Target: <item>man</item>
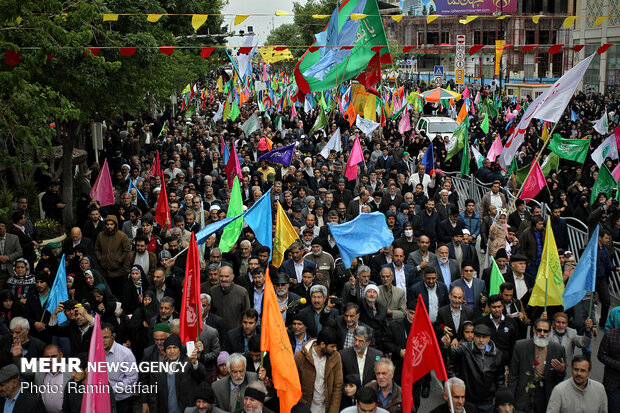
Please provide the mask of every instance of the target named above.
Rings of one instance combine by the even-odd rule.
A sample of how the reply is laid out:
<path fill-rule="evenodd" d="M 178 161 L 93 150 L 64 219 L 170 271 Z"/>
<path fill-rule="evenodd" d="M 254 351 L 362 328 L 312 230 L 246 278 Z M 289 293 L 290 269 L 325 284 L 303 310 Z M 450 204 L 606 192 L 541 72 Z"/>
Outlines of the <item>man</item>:
<path fill-rule="evenodd" d="M 43 353 L 43 358 L 48 358 L 57 361 L 57 365 L 52 364 L 49 372 L 44 373 L 40 372 L 35 373 L 34 380 L 35 386 L 44 386 L 47 388 L 55 389 L 55 391 L 45 392 L 40 392 L 39 394 L 44 405 L 46 413 L 61 413 L 64 393 L 66 383 L 72 378 L 71 371 L 67 368 L 65 372 L 61 372 L 58 366 L 61 366 L 63 362 L 63 355 L 59 347 L 53 344 L 49 344 L 45 349 Z"/>
<path fill-rule="evenodd" d="M 264 293 L 265 277 L 265 270 L 259 267 L 252 270 L 252 281 L 251 285 L 247 289 L 250 306 L 252 308 L 257 312 L 258 316 L 258 324 L 260 324 L 260 318 L 262 311 L 262 306 Z"/>
<path fill-rule="evenodd" d="M 496 294 L 489 297 L 488 302 L 488 306 L 490 310 L 490 314 L 481 318 L 476 320 L 475 324 L 486 324 L 492 331 L 491 339 L 497 348 L 502 351 L 504 358 L 504 362 L 507 366 L 513 353 L 514 346 L 518 338 L 518 330 L 517 325 L 514 319 L 503 314 L 504 306 L 500 295 Z"/>
<path fill-rule="evenodd" d="M 33 268 L 36 260 L 36 255 L 35 250 L 37 247 L 37 242 L 27 235 L 24 224 L 25 224 L 25 217 L 24 213 L 20 211 L 16 211 L 11 216 L 11 220 L 13 224 L 9 230 L 10 233 L 18 237 L 21 248 L 23 253 L 23 257 L 30 263 L 30 267 Z"/>
<path fill-rule="evenodd" d="M 225 330 L 230 330 L 240 326 L 242 313 L 250 308 L 250 303 L 248 293 L 246 289 L 238 285 L 233 282 L 234 277 L 232 267 L 224 263 L 219 269 L 219 284 L 211 289 L 211 303 L 214 313 L 223 318 Z"/>
<path fill-rule="evenodd" d="M 465 209 L 459 215 L 459 219 L 464 223 L 465 227 L 469 231 L 472 238 L 472 243 L 475 245 L 477 239 L 480 233 L 481 227 L 481 218 L 479 214 L 475 210 L 475 201 L 472 199 L 467 199 L 465 202 Z"/>
<path fill-rule="evenodd" d="M 605 326 L 610 305 L 609 280 L 609 273 L 612 271 L 620 272 L 620 267 L 615 267 L 610 257 L 608 246 L 611 245 L 611 237 L 609 232 L 605 229 L 599 231 L 597 256 L 596 275 L 596 291 L 601 302 L 601 315 L 599 321 L 599 325 L 602 329 Z"/>
<path fill-rule="evenodd" d="M 183 413 L 225 413 L 224 411 L 215 406 L 216 401 L 214 392 L 212 388 L 207 386 L 200 386 L 196 391 L 194 397 L 195 407 L 187 407 Z"/>
<path fill-rule="evenodd" d="M 452 285 L 458 286 L 462 288 L 464 292 L 463 300 L 465 305 L 473 310 L 475 317 L 480 317 L 487 301 L 486 291 L 487 289 L 484 281 L 478 278 L 474 278 L 474 274 L 475 270 L 471 262 L 463 262 L 461 269 L 461 278 L 453 282 Z"/>
<path fill-rule="evenodd" d="M 373 329 L 376 342 L 380 345 L 382 344 L 381 338 L 381 333 L 387 317 L 387 308 L 377 302 L 379 291 L 378 286 L 371 284 L 366 287 L 364 291 L 364 299 L 360 303 L 360 321 Z"/>
<path fill-rule="evenodd" d="M 105 229 L 97 238 L 95 245 L 96 258 L 103 271 L 107 281 L 113 293 L 117 297 L 122 297 L 123 287 L 129 272 L 125 271 L 124 264 L 131 247 L 129 239 L 126 235 L 118 230 L 118 222 L 115 215 L 108 215 L 104 222 Z"/>
<path fill-rule="evenodd" d="M 369 265 L 371 272 L 371 278 L 375 284 L 379 282 L 379 273 L 381 268 L 393 262 L 393 246 L 389 245 L 380 249 L 371 259 Z M 394 218 L 394 216 L 391 212 L 387 215 L 392 215 L 391 218 Z M 388 223 L 389 226 L 389 220 Z"/>
<path fill-rule="evenodd" d="M 91 257 L 95 255 L 95 251 L 93 243 L 90 239 L 83 237 L 82 230 L 78 227 L 73 227 L 70 231 L 70 237 L 62 242 L 62 250 L 65 255 L 67 260 L 71 260 L 75 254 L 76 250 L 79 246 L 83 247 L 87 251 L 87 255 Z"/>
<path fill-rule="evenodd" d="M 337 335 L 333 329 L 326 327 L 321 330 L 317 338 L 307 342 L 295 356 L 295 360 L 300 380 L 302 395 L 300 402 L 309 407 L 312 413 L 339 413 L 343 387 L 343 377 L 341 356 L 337 350 Z"/>
<path fill-rule="evenodd" d="M 450 359 L 455 360 L 457 376 L 462 378 L 466 384 L 466 397 L 475 406 L 480 413 L 492 412 L 494 396 L 499 386 L 504 384 L 505 371 L 502 352 L 496 348 L 491 339 L 491 331 L 489 327 L 483 324 L 475 325 L 473 342 L 464 342 L 455 347 L 449 346 Z M 449 342 L 442 340 L 444 346 Z"/>
<path fill-rule="evenodd" d="M 173 298 L 169 297 L 163 297 L 159 303 L 159 314 L 152 317 L 149 324 L 152 329 L 155 325 L 161 323 L 166 324 L 170 326 L 172 322 L 176 319 L 178 319 L 178 315 L 175 311 L 175 302 Z"/>
<path fill-rule="evenodd" d="M 13 265 L 15 261 L 23 255 L 20 243 L 18 237 L 12 234 L 8 234 L 6 226 L 4 223 L 0 223 L 0 289 L 3 289 L 8 279 L 15 276 Z"/>
<path fill-rule="evenodd" d="M 526 272 L 531 281 L 534 282 L 541 259 L 545 236 L 545 226 L 543 218 L 539 216 L 534 216 L 532 219 L 532 226 L 528 229 L 524 231 L 520 238 L 521 251 L 527 258 L 527 263 Z"/>
<path fill-rule="evenodd" d="M 378 394 L 380 407 L 386 410 L 390 413 L 400 413 L 402 410 L 402 389 L 394 380 L 394 375 L 395 367 L 391 360 L 387 358 L 379 358 L 375 363 L 374 371 L 376 379 L 366 385 L 367 387 L 376 389 Z"/>
<path fill-rule="evenodd" d="M 333 199 L 335 206 L 342 202 L 346 205 L 349 205 L 353 198 L 352 192 L 348 189 L 345 188 L 345 181 L 343 178 L 339 178 L 337 182 L 337 189 L 331 193 L 333 193 Z M 346 208 L 345 213 L 346 215 Z"/>
<path fill-rule="evenodd" d="M 20 366 L 22 359 L 30 360 L 40 358 L 43 354 L 46 344 L 30 334 L 30 325 L 27 319 L 22 317 L 14 317 L 9 324 L 10 334 L 5 335 L 0 338 L 0 365 L 6 365 L 11 363 Z M 33 374 L 29 372 L 21 372 L 29 380 L 33 379 Z"/>
<path fill-rule="evenodd" d="M 425 269 L 428 264 L 435 261 L 436 256 L 433 252 L 429 251 L 430 242 L 430 238 L 425 235 L 421 235 L 418 240 L 418 248 L 415 252 L 410 253 L 407 259 L 407 264 L 414 266 L 415 270 L 420 273 Z"/>
<path fill-rule="evenodd" d="M 604 365 L 604 369 L 603 384 L 605 388 L 610 412 L 615 408 L 620 405 L 620 328 L 610 330 L 606 331 L 600 344 L 597 356 L 598 360 Z"/>
<path fill-rule="evenodd" d="M 104 223 L 100 211 L 95 205 L 90 207 L 89 220 L 84 223 L 82 227 L 83 232 L 83 236 L 91 240 L 92 243 L 95 243 L 100 232 L 104 231 Z"/>
<path fill-rule="evenodd" d="M 461 229 L 455 228 L 452 233 L 451 241 L 448 245 L 449 251 L 449 258 L 456 260 L 459 267 L 461 267 L 464 262 L 469 262 L 473 264 L 475 270 L 478 271 L 479 267 L 477 254 L 473 246 L 469 243 L 463 243 L 464 237 L 468 235 L 463 232 L 467 229 Z"/>
<path fill-rule="evenodd" d="M 289 320 L 292 315 L 296 313 L 299 309 L 294 307 L 289 308 L 290 305 L 300 299 L 301 297 L 294 293 L 289 291 L 290 285 L 288 275 L 284 273 L 278 273 L 273 279 L 273 283 L 275 288 L 276 296 L 278 303 L 285 325 L 290 324 Z M 302 303 L 297 303 L 296 305 Z"/>
<path fill-rule="evenodd" d="M 531 214 L 527 211 L 524 200 L 519 198 L 515 202 L 515 207 L 516 207 L 515 211 L 508 215 L 508 225 L 518 229 L 523 221 L 530 220 Z"/>
<path fill-rule="evenodd" d="M 231 330 L 228 333 L 228 347 L 225 349 L 230 353 L 245 353 L 249 351 L 249 340 L 256 335 L 260 337 L 260 331 L 257 331 L 259 315 L 255 308 L 250 308 L 243 313 L 242 318 L 241 326 Z"/>
<path fill-rule="evenodd" d="M 84 305 L 77 305 L 72 308 L 67 306 L 66 310 L 64 304 L 60 303 L 53 312 L 48 323 L 47 329 L 52 336 L 69 337 L 70 345 L 72 354 L 84 353 L 88 353 L 94 324 L 94 320 Z M 57 314 L 61 311 L 72 312 L 72 317 L 69 317 L 69 325 L 58 326 Z"/>
<path fill-rule="evenodd" d="M 423 164 L 418 164 L 417 169 L 417 173 L 411 175 L 408 182 L 410 186 L 415 187 L 419 184 L 421 184 L 423 188 L 424 196 L 429 197 L 428 188 L 435 188 L 435 171 L 431 176 L 425 173 L 426 166 Z"/>
<path fill-rule="evenodd" d="M 366 386 L 357 390 L 355 394 L 355 406 L 348 407 L 342 410 L 341 413 L 388 413 L 389 411 L 381 407 L 378 407 L 380 402 L 379 395 L 375 387 Z"/>
<path fill-rule="evenodd" d="M 129 219 L 124 222 L 121 229 L 127 236 L 133 242 L 141 227 L 140 210 L 136 207 L 130 207 L 128 214 Z"/>
<path fill-rule="evenodd" d="M 374 361 L 382 356 L 382 352 L 373 348 L 369 347 L 371 340 L 372 334 L 371 330 L 366 327 L 357 327 L 354 332 L 353 346 L 340 350 L 340 355 L 342 360 L 343 372 L 344 377 L 350 374 L 354 374 L 358 375 L 363 386 L 369 383 L 373 380 Z"/>
<path fill-rule="evenodd" d="M 338 338 L 337 343 L 337 347 L 339 351 L 343 349 L 354 347 L 354 336 L 355 332 L 358 327 L 364 327 L 369 329 L 371 333 L 371 340 L 373 331 L 372 328 L 359 321 L 360 315 L 360 309 L 359 305 L 349 301 L 345 306 L 343 310 L 343 314 L 330 319 L 330 313 L 323 312 L 321 315 L 321 322 L 324 326 L 333 328 L 336 333 Z M 375 345 L 374 340 L 372 340 L 370 345 Z"/>
<path fill-rule="evenodd" d="M 5 412 L 45 412 L 45 407 L 42 401 L 36 396 L 26 391 L 22 391 L 19 376 L 19 370 L 17 366 L 12 363 L 0 369 L 0 408 Z"/>
<path fill-rule="evenodd" d="M 315 285 L 315 269 L 307 267 L 302 270 L 302 283 L 290 283 L 290 278 L 288 278 L 288 274 L 283 273 L 287 275 L 287 280 L 291 286 L 290 288 L 291 292 L 296 294 L 302 298 L 305 298 L 308 303 L 310 300 L 310 292 L 311 288 Z"/>
<path fill-rule="evenodd" d="M 505 282 L 500 285 L 500 297 L 504 306 L 503 315 L 513 318 L 517 324 L 518 330 L 518 338 L 522 339 L 526 338 L 527 332 L 527 327 L 530 323 L 524 306 L 520 300 L 518 300 L 514 297 L 515 289 L 511 283 Z"/>
<path fill-rule="evenodd" d="M 441 218 L 439 214 L 435 210 L 435 201 L 432 199 L 427 199 L 424 211 L 419 215 L 422 219 L 423 225 L 423 229 L 422 233 L 429 237 L 430 244 L 429 248 L 431 251 L 435 251 L 436 243 L 439 231 L 439 225 Z"/>
<path fill-rule="evenodd" d="M 154 270 L 152 278 L 152 285 L 148 288 L 155 293 L 155 297 L 157 301 L 161 301 L 165 297 L 169 297 L 173 298 L 176 302 L 180 302 L 181 299 L 180 294 L 170 288 L 166 282 L 165 272 L 163 268 L 158 268 Z M 167 279 L 170 280 L 170 278 Z"/>
<path fill-rule="evenodd" d="M 301 283 L 303 270 L 306 267 L 316 268 L 315 263 L 304 258 L 302 254 L 303 246 L 297 241 L 290 246 L 289 250 L 292 258 L 284 261 L 281 267 L 281 271 L 286 272 L 288 275 L 292 284 Z"/>
<path fill-rule="evenodd" d="M 352 220 L 358 216 L 361 212 L 364 205 L 369 205 L 370 193 L 367 189 L 361 189 L 359 193 L 359 198 L 350 202 L 352 203 L 348 204 L 347 213 L 347 220 Z"/>
<path fill-rule="evenodd" d="M 141 229 L 137 232 L 137 236 L 142 235 L 146 238 L 147 251 L 154 253 L 157 256 L 162 249 L 163 245 L 161 238 L 154 233 L 154 219 L 150 215 L 146 215 L 141 221 Z"/>
<path fill-rule="evenodd" d="M 488 207 L 493 204 L 498 210 L 507 208 L 507 203 L 506 196 L 502 193 L 499 192 L 502 183 L 498 180 L 494 180 L 491 186 L 491 190 L 482 197 L 479 209 L 479 213 L 481 217 L 487 216 Z"/>
<path fill-rule="evenodd" d="M 155 372 L 151 373 L 151 385 L 156 386 L 157 391 L 149 394 L 149 409 L 151 413 L 182 412 L 186 408 L 191 406 L 194 402 L 194 394 L 199 384 L 203 381 L 206 376 L 206 372 L 203 365 L 198 361 L 198 355 L 202 350 L 202 343 L 198 341 L 191 355 L 182 354 L 182 346 L 181 341 L 177 335 L 171 335 L 165 340 L 163 345 L 166 353 L 166 362 L 171 363 L 175 362 L 182 363 L 187 363 L 184 369 L 180 369 L 176 372 Z"/>
<path fill-rule="evenodd" d="M 110 386 L 112 386 L 116 403 L 116 409 L 118 413 L 131 413 L 133 410 L 133 391 L 132 387 L 137 383 L 138 377 L 137 371 L 131 370 L 126 372 L 120 371 L 108 371 L 108 378 Z M 111 324 L 107 323 L 103 323 L 101 327 L 102 338 L 106 355 L 106 362 L 112 365 L 124 363 L 129 366 L 134 365 L 136 361 L 135 357 L 130 349 L 116 342 L 116 328 Z"/>
<path fill-rule="evenodd" d="M 417 302 L 419 295 L 421 295 L 428 310 L 429 317 L 432 323 L 436 322 L 439 308 L 444 306 L 449 303 L 447 288 L 443 282 L 439 281 L 436 271 L 432 268 L 427 268 L 424 273 L 423 280 L 415 284 L 408 292 L 408 302 Z"/>
<path fill-rule="evenodd" d="M 564 206 L 558 203 L 554 203 L 551 209 L 551 214 L 549 218 L 551 222 L 551 226 L 556 242 L 557 247 L 565 251 L 569 250 L 569 241 L 568 226 L 566 220 L 563 218 L 561 218 L 562 210 Z"/>
<path fill-rule="evenodd" d="M 159 323 L 154 326 L 152 335 L 153 337 L 154 344 L 147 347 L 144 350 L 141 362 L 165 362 L 166 354 L 164 347 L 164 342 L 170 335 L 170 326 L 163 323 Z M 139 381 L 141 385 L 150 385 L 150 374 L 147 372 L 139 372 Z M 142 393 L 140 396 L 140 401 L 143 411 L 148 411 L 148 394 Z"/>
<path fill-rule="evenodd" d="M 459 413 L 474 412 L 477 410 L 473 405 L 466 401 L 466 386 L 464 381 L 454 376 L 444 383 L 444 388 L 443 397 L 446 404 L 442 404 L 431 411 L 431 413 Z"/>
<path fill-rule="evenodd" d="M 564 379 L 565 373 L 565 352 L 563 346 L 550 341 L 551 324 L 549 320 L 539 319 L 534 322 L 534 336 L 530 339 L 519 340 L 515 345 L 510 365 L 508 386 L 515 396 L 516 408 L 528 412 L 544 412 L 554 387 Z M 534 383 L 534 388 L 530 390 L 531 394 L 525 391 L 528 382 Z"/>
<path fill-rule="evenodd" d="M 326 286 L 329 290 L 331 287 L 331 281 L 333 278 L 335 267 L 334 259 L 331 254 L 323 250 L 324 246 L 322 238 L 314 237 L 311 242 L 311 252 L 305 255 L 303 258 L 314 263 L 318 274 L 321 274 L 321 279 L 317 280 L 317 282 Z"/>
<path fill-rule="evenodd" d="M 556 312 L 553 317 L 552 327 L 553 331 L 550 337 L 552 342 L 556 342 L 564 347 L 566 356 L 566 365 L 572 365 L 572 361 L 576 348 L 585 349 L 590 345 L 592 333 L 593 323 L 592 319 L 588 318 L 585 322 L 586 331 L 584 336 L 578 335 L 575 329 L 568 327 L 569 318 L 567 314 L 562 312 Z"/>
<path fill-rule="evenodd" d="M 473 321 L 474 315 L 474 310 L 467 306 L 463 306 L 463 300 L 464 292 L 463 288 L 457 285 L 453 285 L 450 290 L 449 297 L 450 304 L 439 308 L 435 327 L 438 337 L 448 336 L 447 340 L 452 347 L 456 347 L 462 338 L 462 326 L 465 321 Z"/>
<path fill-rule="evenodd" d="M 311 339 L 308 334 L 308 320 L 305 314 L 298 313 L 293 315 L 292 314 L 289 331 L 289 338 L 291 343 L 291 347 L 294 354 L 298 353 L 306 342 Z"/>
<path fill-rule="evenodd" d="M 381 268 L 380 276 L 382 285 L 379 288 L 379 295 L 377 299 L 377 302 L 387 308 L 387 317 L 393 320 L 401 319 L 405 316 L 406 304 L 406 291 L 400 287 L 395 285 L 393 270 L 388 267 Z"/>
<path fill-rule="evenodd" d="M 50 182 L 48 191 L 45 193 L 41 199 L 41 203 L 44 211 L 47 218 L 55 220 L 63 224 L 63 213 L 65 205 L 61 200 L 59 193 L 59 184 L 57 180 Z"/>
<path fill-rule="evenodd" d="M 26 196 L 18 196 L 17 200 L 12 212 L 18 211 L 22 212 L 25 216 L 25 221 L 24 225 L 26 234 L 33 239 L 38 239 L 34 225 L 34 222 L 29 213 L 28 208 L 28 200 Z"/>
<path fill-rule="evenodd" d="M 515 289 L 514 297 L 523 303 L 527 303 L 529 300 L 533 286 L 533 281 L 526 275 L 527 263 L 527 258 L 522 255 L 516 255 L 510 256 L 511 272 L 507 271 L 505 275 L 505 281 L 510 282 L 514 285 Z"/>
<path fill-rule="evenodd" d="M 446 245 L 442 245 L 437 250 L 437 257 L 429 264 L 435 271 L 447 288 L 449 288 L 452 282 L 458 280 L 461 276 L 457 260 L 449 258 L 449 249 Z"/>
<path fill-rule="evenodd" d="M 318 226 L 316 224 L 316 216 L 310 213 L 306 215 L 305 220 L 305 225 L 304 225 L 299 229 L 302 233 L 306 230 L 310 230 L 311 233 L 313 238 L 319 236 L 319 232 L 320 230 Z"/>
<path fill-rule="evenodd" d="M 131 269 L 134 265 L 139 265 L 141 266 L 149 281 L 152 281 L 154 273 L 157 267 L 157 258 L 155 254 L 147 250 L 147 238 L 143 235 L 138 235 L 135 240 L 135 250 L 128 252 L 128 253 L 125 259 L 124 266 L 126 273 L 129 274 Z"/>
<path fill-rule="evenodd" d="M 608 403 L 604 386 L 599 382 L 589 379 L 591 372 L 591 362 L 585 355 L 576 355 L 572 361 L 572 379 L 565 380 L 554 388 L 549 400 L 547 408 L 547 413 L 558 413 L 568 411 L 574 411 L 606 413 L 608 410 Z M 614 409 L 618 408 L 617 404 Z"/>
<path fill-rule="evenodd" d="M 243 403 L 243 409 L 237 411 L 237 413 L 274 413 L 273 411 L 263 406 L 267 395 L 267 390 L 264 384 L 260 381 L 254 381 L 248 385 L 245 391 Z"/>
<path fill-rule="evenodd" d="M 511 269 L 508 265 L 508 256 L 505 248 L 500 248 L 496 253 L 494 258 L 498 268 L 503 277 L 505 281 L 512 282 L 513 277 Z M 492 266 L 489 266 L 483 270 L 480 278 L 484 281 L 487 288 L 486 294 L 489 294 L 491 273 L 493 268 Z"/>
<path fill-rule="evenodd" d="M 382 268 L 389 268 L 394 275 L 394 285 L 400 288 L 406 292 L 416 282 L 420 280 L 416 278 L 416 270 L 414 266 L 404 263 L 405 259 L 405 251 L 401 248 L 394 248 L 392 256 L 392 262 L 383 266 Z"/>
<path fill-rule="evenodd" d="M 515 413 L 514 406 L 515 402 L 514 397 L 511 391 L 506 387 L 502 387 L 496 392 L 495 399 L 495 408 L 497 413 Z"/>
<path fill-rule="evenodd" d="M 248 384 L 259 379 L 255 373 L 245 371 L 247 362 L 245 357 L 239 353 L 231 354 L 226 363 L 230 375 L 225 378 L 221 379 L 212 384 L 216 399 L 217 406 L 221 409 L 228 412 L 233 412 L 239 410 L 242 406 Z"/>
<path fill-rule="evenodd" d="M 458 208 L 454 204 L 449 201 L 450 191 L 446 189 L 439 190 L 439 196 L 436 200 L 435 208 L 440 217 L 440 230 L 439 232 L 440 238 L 447 229 L 446 235 L 448 239 L 447 241 L 442 241 L 441 238 L 437 241 L 444 243 L 449 241 L 451 231 L 449 231 L 449 227 L 453 227 L 458 224 L 459 226 L 463 223 L 457 222 L 459 213 Z M 444 221 L 449 220 L 448 223 Z M 452 216 L 451 220 L 448 219 Z"/>
<path fill-rule="evenodd" d="M 323 328 L 327 319 L 332 319 L 336 318 L 338 314 L 338 310 L 334 308 L 334 302 L 332 297 L 328 297 L 328 292 L 326 287 L 322 285 L 313 285 L 310 290 L 310 304 L 299 312 L 305 314 L 308 320 L 308 331 L 311 337 L 317 337 L 317 336 Z M 327 312 L 327 316 L 322 314 Z"/>

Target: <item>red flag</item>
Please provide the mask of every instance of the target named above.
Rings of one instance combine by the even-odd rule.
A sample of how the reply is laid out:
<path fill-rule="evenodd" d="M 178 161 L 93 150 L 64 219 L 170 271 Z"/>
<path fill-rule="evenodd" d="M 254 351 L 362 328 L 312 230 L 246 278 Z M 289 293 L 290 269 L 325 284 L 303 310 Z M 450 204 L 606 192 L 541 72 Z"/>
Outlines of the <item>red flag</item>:
<path fill-rule="evenodd" d="M 170 216 L 170 211 L 163 173 L 160 173 L 161 183 L 161 188 L 159 197 L 157 202 L 157 206 L 155 216 L 155 221 L 162 227 L 166 226 L 166 222 Z"/>
<path fill-rule="evenodd" d="M 547 184 L 544 174 L 538 162 L 534 162 L 532 165 L 532 169 L 529 176 L 523 184 L 523 188 L 520 197 L 521 199 L 534 198 Z"/>
<path fill-rule="evenodd" d="M 183 344 L 189 341 L 197 341 L 201 331 L 202 319 L 201 315 L 200 286 L 200 265 L 199 252 L 194 234 L 192 231 L 187 256 L 183 294 L 180 316 L 180 337 Z"/>
<path fill-rule="evenodd" d="M 90 390 L 85 393 L 82 399 L 81 408 L 81 412 L 94 412 L 98 411 L 103 412 L 110 411 L 110 402 L 108 374 L 104 371 L 96 371 L 87 371 L 86 384 Z M 105 363 L 106 359 L 100 319 L 100 317 L 97 313 L 94 318 L 94 322 L 89 349 L 88 360 L 89 363 Z"/>
<path fill-rule="evenodd" d="M 381 80 L 381 70 L 380 53 L 376 52 L 374 56 L 370 60 L 365 70 L 357 76 L 358 82 L 364 85 L 366 89 L 370 88 Z"/>
<path fill-rule="evenodd" d="M 242 174 L 241 169 L 237 155 L 235 146 L 233 141 L 231 146 L 231 150 L 228 161 L 225 167 L 225 171 L 227 178 L 229 189 L 232 189 L 233 184 L 235 175 L 236 177 L 237 175 L 241 183 L 242 179 Z"/>
<path fill-rule="evenodd" d="M 435 374 L 438 379 L 442 381 L 447 381 L 448 379 L 440 350 L 434 330 L 428 314 L 421 293 L 418 298 L 414 317 L 408 337 L 405 355 L 403 362 L 402 375 L 402 412 L 411 412 L 413 406 L 412 387 L 413 383 L 417 381 L 432 370 L 435 370 Z"/>
<path fill-rule="evenodd" d="M 153 162 L 153 164 L 151 168 L 147 177 L 148 178 L 156 176 L 160 176 L 162 171 L 161 170 L 159 154 L 157 150 L 156 155 L 156 156 Z M 163 131 L 163 126 L 162 129 Z"/>

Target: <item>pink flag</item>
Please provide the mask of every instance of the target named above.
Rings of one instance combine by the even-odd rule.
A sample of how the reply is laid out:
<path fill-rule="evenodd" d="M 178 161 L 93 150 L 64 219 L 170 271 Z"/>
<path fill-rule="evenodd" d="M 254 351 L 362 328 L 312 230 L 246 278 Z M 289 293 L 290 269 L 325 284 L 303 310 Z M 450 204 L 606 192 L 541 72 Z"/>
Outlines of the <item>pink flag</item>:
<path fill-rule="evenodd" d="M 499 136 L 500 135 L 498 135 L 494 142 L 489 150 L 489 151 L 486 158 L 493 162 L 495 161 L 496 157 L 500 155 L 503 149 L 503 145 Z"/>
<path fill-rule="evenodd" d="M 82 412 L 107 412 L 111 411 L 109 390 L 103 391 L 109 386 L 107 371 L 87 371 L 86 388 L 91 390 L 83 394 L 81 409 Z M 105 363 L 106 359 L 100 323 L 100 318 L 97 313 L 95 316 L 89 351 L 88 359 L 89 363 L 93 363 L 98 366 L 101 363 Z"/>
<path fill-rule="evenodd" d="M 618 126 L 614 129 L 614 133 L 617 146 L 620 151 L 620 126 Z M 617 178 L 616 179 L 617 181 Z"/>
<path fill-rule="evenodd" d="M 519 103 L 517 100 L 517 104 L 515 109 L 518 111 L 520 111 L 521 108 Z"/>
<path fill-rule="evenodd" d="M 291 121 L 295 118 L 297 117 L 297 112 L 295 106 L 295 105 L 293 102 L 291 116 Z"/>
<path fill-rule="evenodd" d="M 618 181 L 620 178 L 620 163 L 613 169 L 612 174 L 615 180 Z"/>
<path fill-rule="evenodd" d="M 103 167 L 99 173 L 94 185 L 91 190 L 90 195 L 92 199 L 96 200 L 103 206 L 113 205 L 115 202 L 112 183 L 109 170 L 106 158 Z"/>
<path fill-rule="evenodd" d="M 547 183 L 541 168 L 538 162 L 535 162 L 532 167 L 532 169 L 529 176 L 523 185 L 523 189 L 520 196 L 521 199 L 534 198 L 547 184 Z"/>
<path fill-rule="evenodd" d="M 462 97 L 463 99 L 470 98 L 470 93 L 468 87 L 466 87 L 462 94 Z"/>
<path fill-rule="evenodd" d="M 477 92 L 476 96 L 474 100 L 474 103 L 477 104 L 480 102 L 480 92 Z"/>
<path fill-rule="evenodd" d="M 225 171 L 227 178 L 228 184 L 230 189 L 232 189 L 235 175 L 242 181 L 242 173 L 241 169 L 237 155 L 235 146 L 233 141 L 231 148 L 231 152 L 227 163 L 225 167 Z"/>
<path fill-rule="evenodd" d="M 356 180 L 357 176 L 357 164 L 363 160 L 363 154 L 361 146 L 359 141 L 359 137 L 357 135 L 356 137 L 345 169 L 344 176 L 350 181 Z"/>
<path fill-rule="evenodd" d="M 475 115 L 476 113 L 475 104 L 470 104 L 468 108 L 468 110 L 470 110 L 472 115 Z"/>
<path fill-rule="evenodd" d="M 411 130 L 410 119 L 407 108 L 402 114 L 401 118 L 399 122 L 399 133 L 404 134 L 404 132 Z"/>

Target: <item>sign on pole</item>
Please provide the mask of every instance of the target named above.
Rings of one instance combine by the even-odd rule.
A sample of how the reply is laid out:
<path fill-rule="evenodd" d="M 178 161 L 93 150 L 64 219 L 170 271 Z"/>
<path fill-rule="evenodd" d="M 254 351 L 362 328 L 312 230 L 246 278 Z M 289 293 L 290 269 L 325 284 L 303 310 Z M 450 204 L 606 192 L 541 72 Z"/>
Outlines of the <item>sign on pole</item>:
<path fill-rule="evenodd" d="M 457 35 L 456 40 L 455 68 L 455 84 L 464 84 L 465 52 L 466 35 Z"/>

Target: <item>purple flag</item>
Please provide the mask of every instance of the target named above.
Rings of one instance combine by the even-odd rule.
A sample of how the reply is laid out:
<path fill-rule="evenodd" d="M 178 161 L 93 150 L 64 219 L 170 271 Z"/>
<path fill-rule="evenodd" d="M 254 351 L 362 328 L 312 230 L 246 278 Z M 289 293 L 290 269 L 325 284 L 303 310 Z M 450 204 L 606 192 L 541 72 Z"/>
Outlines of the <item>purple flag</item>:
<path fill-rule="evenodd" d="M 263 160 L 284 165 L 290 165 L 294 152 L 297 142 L 290 145 L 272 150 L 264 154 L 257 159 L 259 160 Z"/>

